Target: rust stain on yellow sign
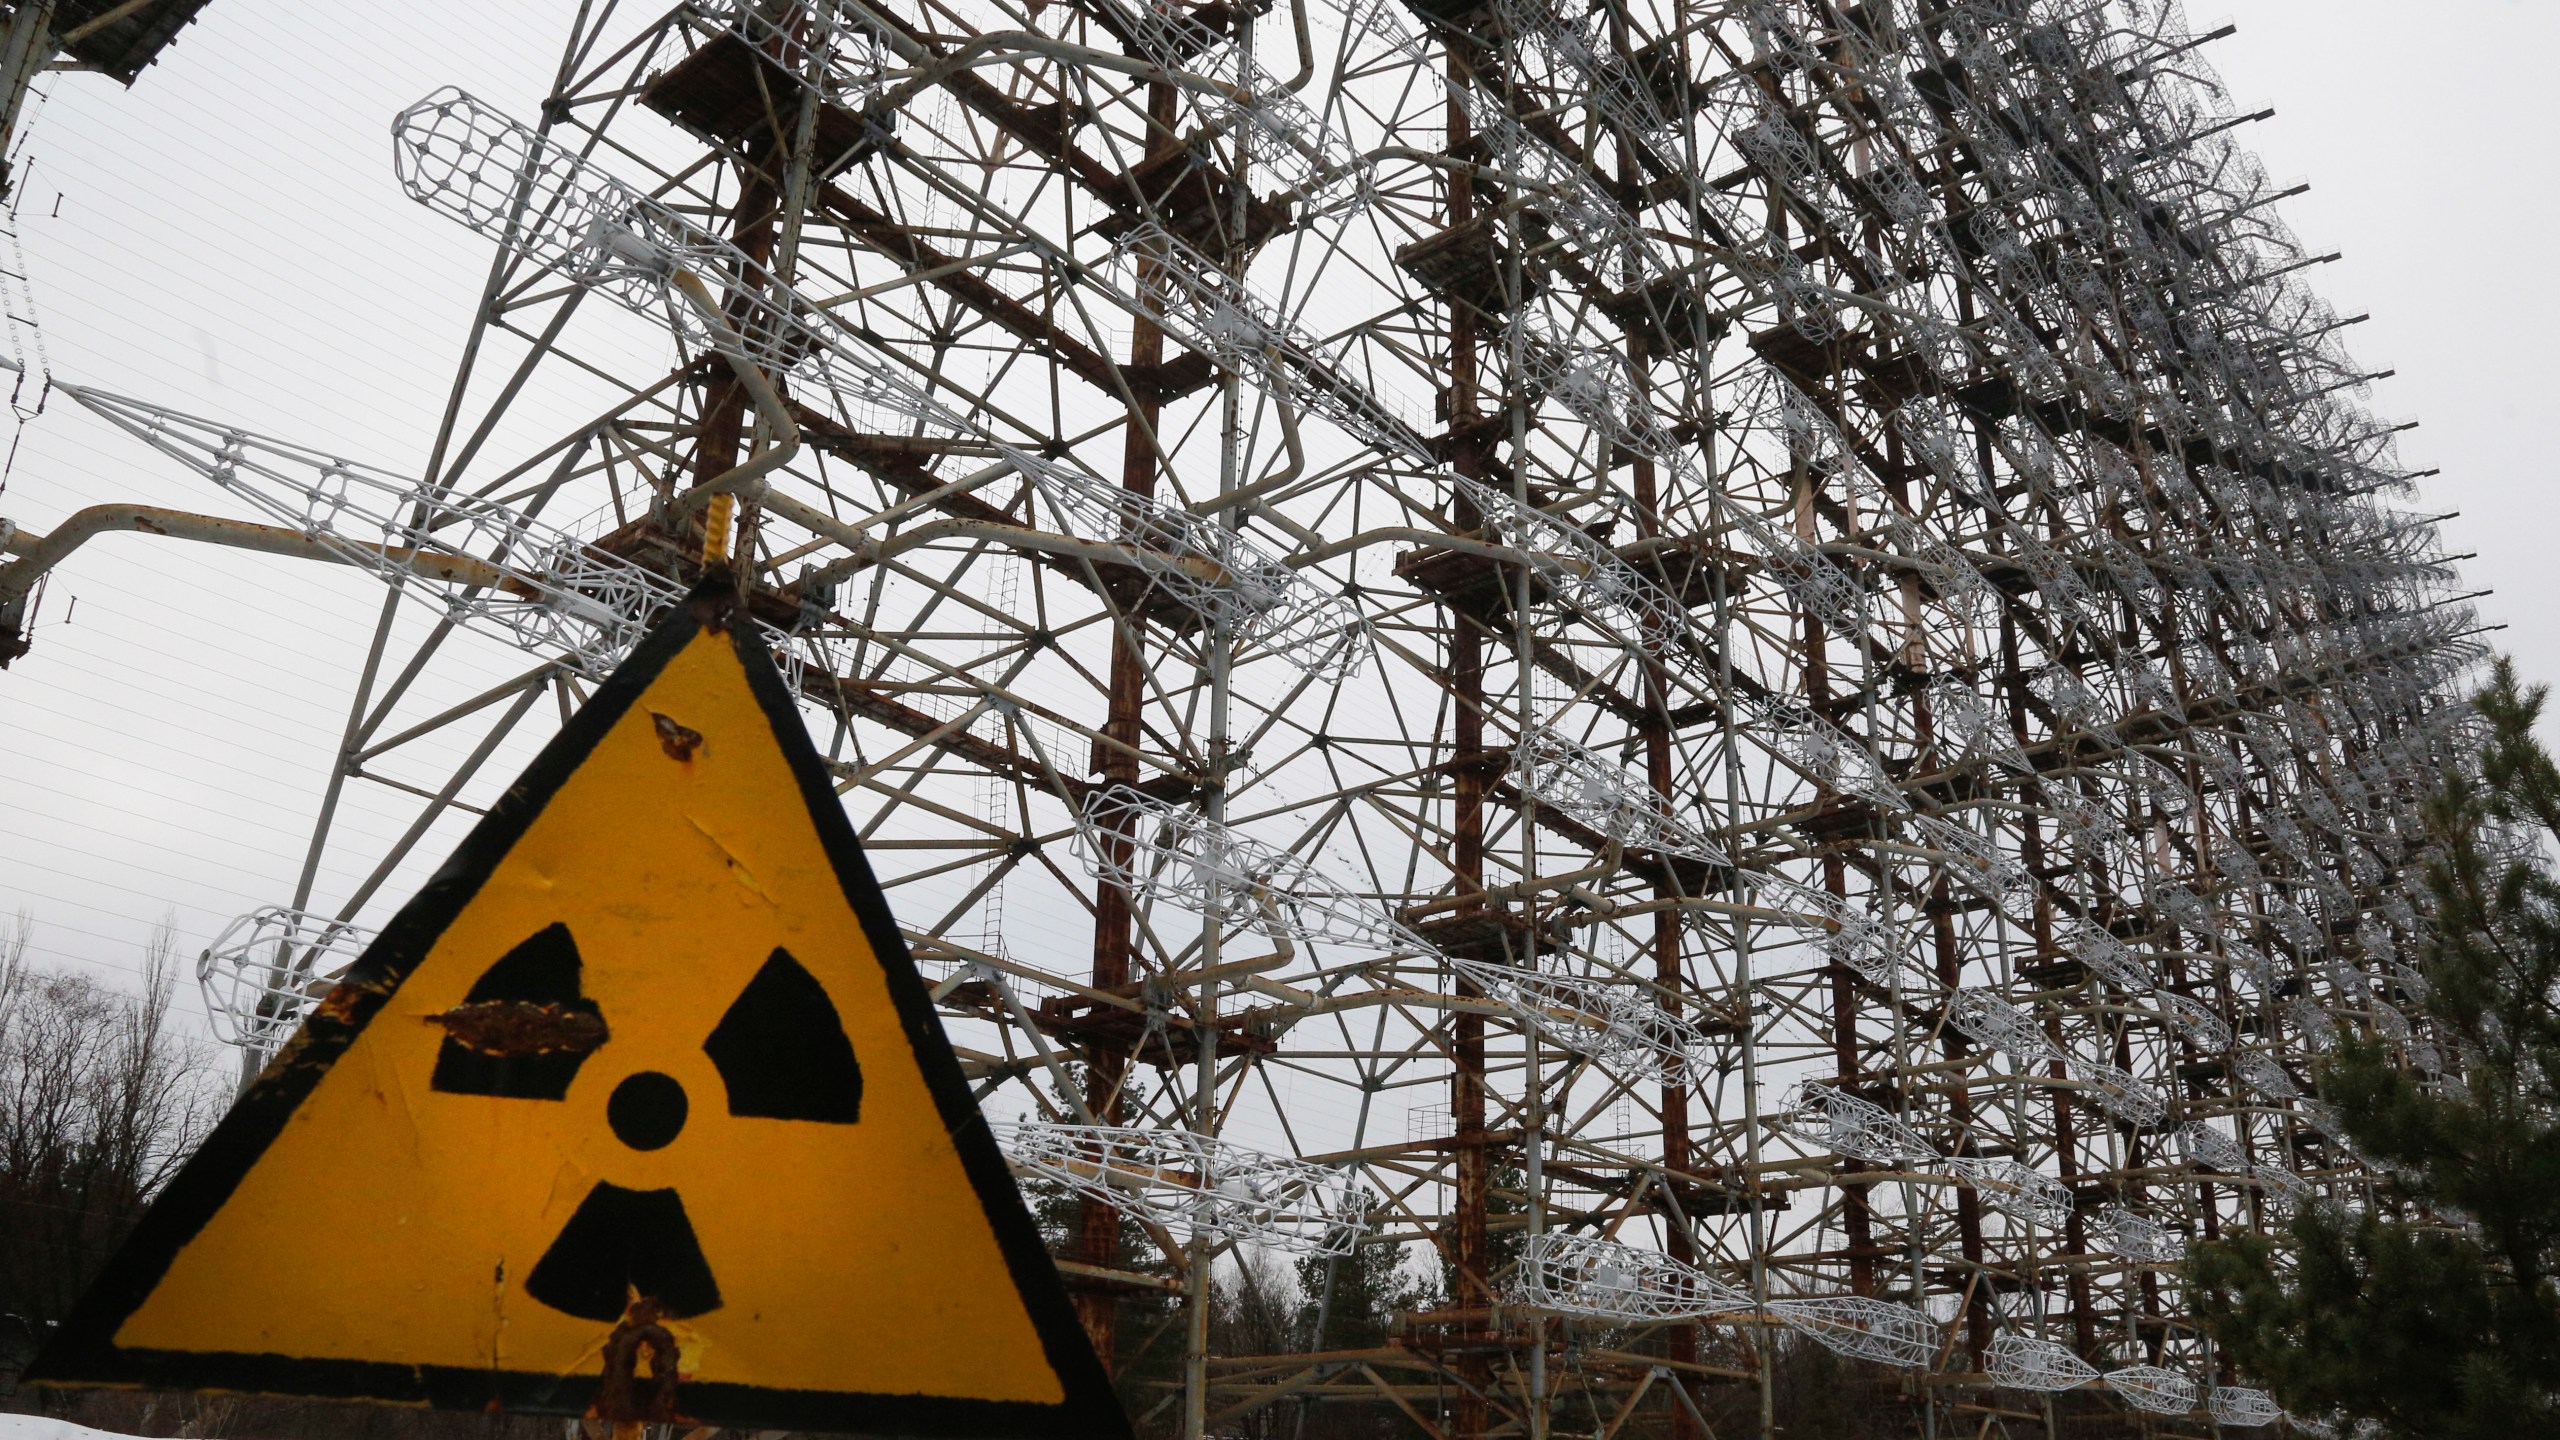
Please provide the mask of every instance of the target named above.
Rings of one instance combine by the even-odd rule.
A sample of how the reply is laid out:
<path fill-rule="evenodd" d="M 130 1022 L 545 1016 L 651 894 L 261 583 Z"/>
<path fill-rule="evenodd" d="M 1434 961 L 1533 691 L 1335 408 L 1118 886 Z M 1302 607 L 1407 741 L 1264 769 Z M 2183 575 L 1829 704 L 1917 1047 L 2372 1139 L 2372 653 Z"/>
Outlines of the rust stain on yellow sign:
<path fill-rule="evenodd" d="M 367 956 L 182 1176 L 40 1366 L 44 1377 L 343 1394 L 545 1410 L 582 1409 L 607 1336 L 637 1296 L 653 1299 L 683 1346 L 680 1409 L 705 1421 L 881 1432 L 1006 1435 L 1126 1433 L 1106 1385 L 981 1121 L 790 700 L 761 652 L 688 616 L 669 623 L 598 694 Z"/>

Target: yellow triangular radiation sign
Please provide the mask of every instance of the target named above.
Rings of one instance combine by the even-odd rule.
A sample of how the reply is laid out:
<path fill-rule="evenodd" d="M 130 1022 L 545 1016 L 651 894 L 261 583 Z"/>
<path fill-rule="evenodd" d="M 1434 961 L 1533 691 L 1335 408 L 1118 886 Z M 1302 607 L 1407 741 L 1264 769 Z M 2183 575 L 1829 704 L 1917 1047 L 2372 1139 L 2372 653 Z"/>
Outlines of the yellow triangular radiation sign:
<path fill-rule="evenodd" d="M 653 1316 L 681 1356 L 672 1411 L 709 1424 L 917 1435 L 1125 1437 L 1128 1428 L 975 1104 L 791 697 L 749 626 L 721 629 L 722 606 L 701 600 L 660 627 L 581 710 L 354 967 L 160 1198 L 27 1379 L 368 1397 L 466 1407 L 578 1414 Z"/>

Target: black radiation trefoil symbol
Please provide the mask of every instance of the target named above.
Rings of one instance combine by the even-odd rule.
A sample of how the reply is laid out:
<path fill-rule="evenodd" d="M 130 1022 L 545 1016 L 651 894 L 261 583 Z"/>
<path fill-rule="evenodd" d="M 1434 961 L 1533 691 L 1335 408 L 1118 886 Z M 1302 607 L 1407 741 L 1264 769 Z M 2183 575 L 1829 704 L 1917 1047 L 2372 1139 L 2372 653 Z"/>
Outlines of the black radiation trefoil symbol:
<path fill-rule="evenodd" d="M 429 1088 L 446 1093 L 562 1102 L 584 1064 L 611 1039 L 605 1015 L 581 990 L 582 960 L 568 926 L 554 923 L 513 948 L 479 977 L 461 1004 L 434 1019 L 446 1029 Z M 725 1012 L 702 1047 L 724 1086 L 727 1113 L 734 1117 L 841 1124 L 858 1122 L 864 1082 L 858 1060 L 827 991 L 787 950 L 777 947 Z M 655 1300 L 670 1317 L 687 1318 L 719 1308 L 723 1298 L 676 1189 L 636 1190 L 599 1180 L 525 1279 L 526 1293 L 551 1308 L 602 1324 L 620 1320 L 633 1293 Z M 689 1117 L 692 1102 L 674 1076 L 642 1068 L 619 1080 L 606 1102 L 606 1121 L 619 1141 L 638 1152 L 660 1149 L 677 1139 Z"/>

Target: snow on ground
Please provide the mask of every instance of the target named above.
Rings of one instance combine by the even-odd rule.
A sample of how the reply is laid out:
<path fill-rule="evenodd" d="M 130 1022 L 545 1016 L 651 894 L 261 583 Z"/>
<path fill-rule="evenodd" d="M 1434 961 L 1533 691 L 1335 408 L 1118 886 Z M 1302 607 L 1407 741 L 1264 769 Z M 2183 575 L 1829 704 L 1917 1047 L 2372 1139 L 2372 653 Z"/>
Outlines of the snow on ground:
<path fill-rule="evenodd" d="M 34 1415 L 7 1413 L 0 1413 L 0 1440 L 127 1440 L 123 1436 L 67 1422 Z"/>

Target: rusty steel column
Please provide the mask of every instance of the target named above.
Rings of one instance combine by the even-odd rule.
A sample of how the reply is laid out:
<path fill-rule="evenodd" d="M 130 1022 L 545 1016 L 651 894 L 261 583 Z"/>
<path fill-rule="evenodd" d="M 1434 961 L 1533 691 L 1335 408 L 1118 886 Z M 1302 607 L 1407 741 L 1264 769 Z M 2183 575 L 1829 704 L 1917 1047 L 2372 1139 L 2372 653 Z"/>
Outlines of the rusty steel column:
<path fill-rule="evenodd" d="M 2013 735 L 2021 747 L 2028 743 L 2031 735 L 2026 698 L 2028 692 L 2014 618 L 2004 612 L 1999 623 L 2000 680 L 2009 697 L 2007 718 Z M 2075 1092 L 2066 1087 L 2051 1090 L 2057 1178 L 2076 1191 L 2081 1177 L 2076 1120 L 2069 1097 Z M 2066 1309 L 2073 1328 L 2073 1348 L 2085 1355 L 2093 1353 L 2097 1335 L 2094 1290 L 2085 1267 L 2072 1266 L 2066 1278 Z M 2075 1256 L 2087 1253 L 2086 1227 L 2079 1207 L 2075 1205 L 2065 1226 L 2064 1252 Z M 2058 1014 L 2046 1013 L 2046 1032 L 2057 1053 L 2067 1053 L 2068 1045 Z M 2051 945 L 2046 908 L 2038 906 L 2037 954 L 2042 955 Z M 2062 1059 L 2047 1062 L 2050 1078 L 2067 1081 L 2069 1074 Z M 2041 856 L 2040 846 L 2029 858 L 2030 865 Z"/>
<path fill-rule="evenodd" d="M 705 370 L 700 427 L 692 461 L 691 483 L 697 487 L 731 470 L 740 462 L 750 401 L 744 387 L 726 365 L 713 364 Z M 760 265 L 769 262 L 777 235 L 779 194 L 762 165 L 740 167 L 741 191 L 729 217 L 730 240 Z M 726 298 L 732 324 L 743 320 L 746 310 L 735 295 Z M 764 155 L 768 162 L 776 158 L 769 148 Z M 687 523 L 699 526 L 698 518 Z"/>
<path fill-rule="evenodd" d="M 1858 997 L 1854 974 L 1836 960 L 1831 967 L 1832 1043 L 1836 1079 L 1845 1092 L 1865 1096 L 1865 1068 L 1859 1056 Z M 1869 1183 L 1845 1183 L 1840 1186 L 1842 1232 L 1853 1294 L 1874 1295 L 1879 1248 L 1875 1245 Z M 1802 699 L 1813 713 L 1829 718 L 1831 691 L 1828 634 L 1820 619 L 1808 609 L 1800 613 L 1802 653 Z M 1795 502 L 1791 510 L 1800 533 L 1810 528 L 1816 482 L 1802 454 L 1795 457 Z M 1846 896 L 1844 863 L 1836 856 L 1825 856 L 1820 865 L 1825 891 L 1835 896 Z M 1826 787 L 1821 793 L 1827 798 L 1839 798 Z"/>
<path fill-rule="evenodd" d="M 1669 673 L 1659 657 L 1647 653 L 1642 666 L 1644 718 L 1638 728 L 1643 740 L 1647 786 L 1665 807 L 1676 804 Z M 1682 913 L 1670 905 L 1682 898 L 1678 868 L 1666 862 L 1653 881 L 1652 898 L 1665 906 L 1653 916 L 1651 943 L 1659 1005 L 1674 1017 L 1682 1012 L 1680 996 L 1685 986 Z M 1659 1091 L 1663 1168 L 1673 1177 L 1687 1176 L 1693 1160 L 1689 1123 L 1687 1066 L 1668 1064 Z M 1640 454 L 1632 466 L 1637 540 L 1656 540 L 1662 536 L 1658 469 L 1654 458 Z M 1695 1364 L 1699 1353 L 1699 1326 L 1691 1321 L 1666 1327 L 1665 1356 L 1680 1365 Z M 1683 1225 L 1666 1226 L 1666 1253 L 1686 1265 L 1697 1262 L 1696 1249 Z M 1704 1434 L 1688 1407 L 1675 1402 L 1669 1409 L 1674 1440 L 1695 1440 Z M 1647 356 L 1641 332 L 1629 334 L 1629 359 L 1641 388 Z M 1676 1178 L 1669 1182 L 1675 1195 L 1685 1195 L 1686 1183 Z"/>
<path fill-rule="evenodd" d="M 1099 787 L 1139 784 L 1138 756 L 1147 661 L 1142 617 L 1133 613 L 1121 615 L 1113 627 L 1103 739 L 1095 748 L 1092 767 Z M 1091 981 L 1097 991 L 1115 992 L 1134 980 L 1134 913 L 1127 889 L 1105 878 L 1096 882 Z M 1161 462 L 1155 433 L 1162 408 L 1151 384 L 1131 387 L 1135 397 L 1124 432 L 1121 484 L 1132 495 L 1151 497 L 1157 488 Z M 1100 1124 L 1119 1124 L 1123 1118 L 1123 1085 L 1132 1054 L 1109 1041 L 1096 1041 L 1085 1048 L 1087 1108 Z M 1083 1263 L 1100 1268 L 1120 1268 L 1121 1210 L 1089 1196 L 1081 1200 L 1075 1253 Z M 1079 1316 L 1106 1369 L 1116 1370 L 1117 1291 L 1089 1282 L 1073 1292 Z M 1149 315 L 1134 315 L 1125 372 L 1151 378 L 1164 359 L 1165 333 Z M 1133 858 L 1131 838 L 1105 828 L 1095 839 L 1105 870 L 1125 874 Z M 1151 85 L 1149 114 L 1156 126 L 1171 128 L 1176 94 L 1170 84 Z M 1161 286 L 1159 262 L 1141 258 L 1137 278 L 1142 292 Z"/>
<path fill-rule="evenodd" d="M 1450 1301 L 1460 1314 L 1461 1354 L 1453 1368 L 1463 1387 L 1452 1402 L 1450 1440 L 1470 1440 L 1486 1432 L 1491 1365 L 1483 1348 L 1492 1304 L 1488 1223 L 1492 1167 L 1487 1127 L 1486 1016 L 1464 1011 L 1454 1018 L 1451 1093 L 1455 1153 L 1453 1209 L 1444 1246 L 1456 1278 Z M 1462 915 L 1484 915 L 1486 806 L 1492 769 L 1484 748 L 1487 619 L 1453 607 L 1447 678 L 1452 697 L 1453 807 L 1452 862 Z M 1480 480 L 1491 472 L 1490 444 L 1479 430 L 1479 327 L 1474 312 L 1454 303 L 1450 308 L 1449 383 L 1446 408 L 1452 468 L 1463 477 Z M 1467 113 L 1455 98 L 1472 76 L 1453 40 L 1447 67 L 1453 97 L 1448 107 L 1447 152 L 1455 159 L 1468 154 L 1471 136 Z M 1448 170 L 1446 219 L 1454 231 L 1474 220 L 1473 168 L 1462 161 Z M 1462 530 L 1479 530 L 1485 519 L 1461 498 L 1454 518 Z M 1461 996 L 1481 993 L 1461 981 Z"/>
<path fill-rule="evenodd" d="M 1836 962 L 1830 968 L 1833 1061 L 1836 1079 L 1845 1092 L 1861 1093 L 1864 1068 L 1858 1054 L 1859 1028 L 1856 1021 L 1859 1001 L 1854 973 L 1845 964 Z M 1878 1250 L 1874 1240 L 1869 1183 L 1841 1184 L 1841 1218 L 1852 1293 L 1863 1295 L 1875 1294 Z M 1838 896 L 1846 890 L 1840 860 L 1827 856 L 1822 865 L 1826 891 Z"/>
<path fill-rule="evenodd" d="M 1981 1197 L 1970 1185 L 1956 1190 L 1956 1212 L 1960 1257 L 1973 1273 L 1958 1282 L 1966 1300 L 1966 1345 L 1972 1367 L 1978 1370 L 1993 1333 L 1992 1297 L 1983 1291 L 1985 1257 Z M 1932 900 L 1933 964 L 1941 983 L 1952 993 L 1961 985 L 1962 958 L 1944 881 L 1940 881 Z M 1974 1114 L 1971 1088 L 1958 1085 L 1950 1094 L 1950 1113 L 1963 1133 L 1970 1133 Z M 1951 1060 L 1969 1053 L 1969 1041 L 1947 1026 L 1940 1034 L 1941 1052 Z"/>

